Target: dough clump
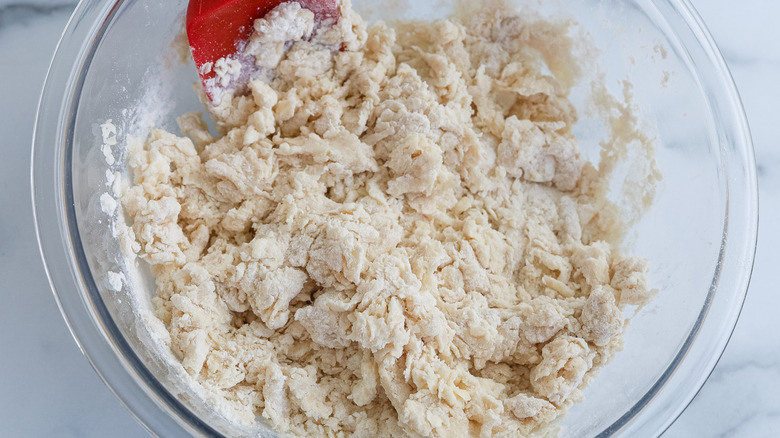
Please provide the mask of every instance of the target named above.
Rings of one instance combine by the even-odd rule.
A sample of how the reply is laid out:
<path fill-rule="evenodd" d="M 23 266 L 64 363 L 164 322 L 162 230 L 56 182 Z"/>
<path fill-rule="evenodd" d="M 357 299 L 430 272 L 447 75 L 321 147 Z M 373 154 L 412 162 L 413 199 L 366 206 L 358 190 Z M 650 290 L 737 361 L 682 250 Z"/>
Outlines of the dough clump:
<path fill-rule="evenodd" d="M 295 3 L 283 4 L 257 23 L 249 46 L 266 75 L 251 82 L 249 94 L 227 94 L 209 108 L 220 134 L 214 138 L 198 113 L 180 117 L 181 137 L 158 129 L 128 154 L 134 180 L 121 199 L 142 257 L 151 267 L 157 286 L 155 313 L 170 331 L 170 347 L 190 376 L 227 401 L 240 422 L 251 423 L 260 415 L 278 430 L 300 436 L 410 437 L 522 436 L 555 419 L 622 344 L 625 306 L 643 305 L 650 297 L 644 259 L 624 256 L 617 249 L 622 228 L 618 209 L 606 199 L 607 181 L 582 155 L 571 129 L 578 116 L 550 62 L 571 51 L 566 26 L 531 20 L 502 8 L 486 8 L 463 19 L 366 25 L 344 2 L 338 23 L 317 24 L 312 13 Z"/>

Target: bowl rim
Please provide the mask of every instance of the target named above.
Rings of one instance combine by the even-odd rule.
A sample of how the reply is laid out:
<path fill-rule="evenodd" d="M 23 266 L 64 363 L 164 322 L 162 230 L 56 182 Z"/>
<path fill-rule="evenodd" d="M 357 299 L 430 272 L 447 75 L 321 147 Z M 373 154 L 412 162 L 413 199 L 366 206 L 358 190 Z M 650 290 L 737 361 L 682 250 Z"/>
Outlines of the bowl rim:
<path fill-rule="evenodd" d="M 68 327 L 82 352 L 103 381 L 137 420 L 152 434 L 221 436 L 219 432 L 203 421 L 158 382 L 125 340 L 105 306 L 87 265 L 76 222 L 71 179 L 71 155 L 73 128 L 80 96 L 78 92 L 106 27 L 125 4 L 135 0 L 83 0 L 78 3 L 61 37 L 46 76 L 38 106 L 33 135 L 31 169 L 32 201 L 37 240 L 49 284 Z M 697 60 L 704 64 L 695 70 L 703 84 L 717 87 L 721 92 L 708 95 L 711 110 L 716 108 L 732 125 L 718 126 L 727 185 L 726 209 L 719 259 L 706 302 L 691 332 L 674 359 L 650 390 L 629 410 L 597 436 L 659 435 L 669 427 L 691 402 L 713 370 L 723 352 L 736 324 L 748 288 L 757 243 L 758 221 L 758 186 L 752 142 L 745 113 L 733 80 L 724 60 L 702 20 L 689 0 L 647 0 L 668 20 L 673 20 L 690 32 L 689 40 L 698 44 Z M 659 400 L 658 395 L 671 388 L 676 392 L 673 402 Z M 700 337 L 703 332 L 714 332 L 716 336 Z M 688 357 L 706 358 L 694 364 Z"/>
<path fill-rule="evenodd" d="M 108 23 L 118 14 L 126 0 L 80 0 L 70 18 L 57 45 L 45 79 L 38 106 L 33 132 L 31 173 L 33 213 L 39 249 L 49 284 L 61 313 L 76 343 L 100 378 L 128 411 L 147 431 L 156 436 L 222 436 L 215 429 L 201 420 L 157 381 L 126 341 L 108 312 L 91 276 L 83 250 L 76 221 L 72 194 L 71 161 L 72 134 L 80 96 L 75 92 L 83 82 L 91 60 Z"/>

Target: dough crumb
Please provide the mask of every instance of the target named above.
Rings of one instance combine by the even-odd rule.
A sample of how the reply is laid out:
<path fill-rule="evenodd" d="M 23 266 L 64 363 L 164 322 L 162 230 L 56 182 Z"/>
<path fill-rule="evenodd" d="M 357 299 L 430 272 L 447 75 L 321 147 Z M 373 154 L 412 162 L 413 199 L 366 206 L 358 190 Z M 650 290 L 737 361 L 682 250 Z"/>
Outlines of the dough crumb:
<path fill-rule="evenodd" d="M 117 201 L 108 193 L 102 193 L 99 199 L 102 212 L 108 215 L 112 216 L 118 205 Z"/>
<path fill-rule="evenodd" d="M 110 289 L 114 291 L 119 291 L 122 289 L 125 278 L 123 273 L 119 272 L 107 271 L 107 279 Z"/>
<path fill-rule="evenodd" d="M 115 164 L 116 160 L 113 154 L 112 147 L 116 145 L 117 141 L 116 137 L 117 133 L 117 127 L 113 124 L 112 119 L 108 119 L 102 124 L 100 126 L 102 140 L 101 151 L 104 157 L 104 159 L 107 165 L 111 166 Z"/>

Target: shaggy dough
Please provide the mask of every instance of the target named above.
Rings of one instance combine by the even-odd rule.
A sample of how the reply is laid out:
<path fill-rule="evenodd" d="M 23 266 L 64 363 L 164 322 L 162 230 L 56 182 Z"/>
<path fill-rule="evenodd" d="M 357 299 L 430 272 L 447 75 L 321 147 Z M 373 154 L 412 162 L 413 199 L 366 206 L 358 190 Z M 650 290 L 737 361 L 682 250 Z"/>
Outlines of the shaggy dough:
<path fill-rule="evenodd" d="M 252 82 L 248 95 L 227 95 L 209 108 L 221 135 L 213 138 L 198 113 L 180 117 L 181 137 L 158 129 L 128 155 L 135 182 L 122 196 L 142 258 L 150 264 L 157 281 L 156 314 L 170 330 L 170 347 L 189 374 L 228 402 L 244 423 L 260 415 L 279 430 L 302 436 L 522 436 L 549 422 L 576 400 L 597 369 L 621 347 L 626 305 L 641 305 L 649 299 L 645 260 L 621 255 L 615 246 L 622 227 L 617 208 L 606 199 L 606 177 L 582 158 L 571 130 L 577 114 L 567 98 L 568 88 L 548 72 L 571 51 L 565 26 L 527 20 L 502 8 L 486 8 L 462 20 L 366 25 L 344 2 L 339 22 L 316 30 L 312 13 L 289 2 L 257 22 L 249 46 L 265 76 Z"/>

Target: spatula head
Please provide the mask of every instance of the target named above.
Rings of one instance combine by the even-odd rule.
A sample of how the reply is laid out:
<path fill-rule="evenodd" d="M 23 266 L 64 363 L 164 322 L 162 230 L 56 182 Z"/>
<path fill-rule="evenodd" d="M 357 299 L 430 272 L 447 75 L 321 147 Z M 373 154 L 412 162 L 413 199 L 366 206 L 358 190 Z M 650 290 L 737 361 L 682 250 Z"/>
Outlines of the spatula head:
<path fill-rule="evenodd" d="M 212 68 L 203 68 L 203 66 L 235 53 L 240 42 L 248 40 L 255 20 L 262 17 L 273 8 L 287 1 L 273 0 L 190 0 L 186 20 L 186 30 L 194 62 L 203 83 L 216 75 Z M 337 0 L 295 0 L 304 8 L 311 10 L 319 21 L 330 19 L 337 20 L 339 16 Z"/>

